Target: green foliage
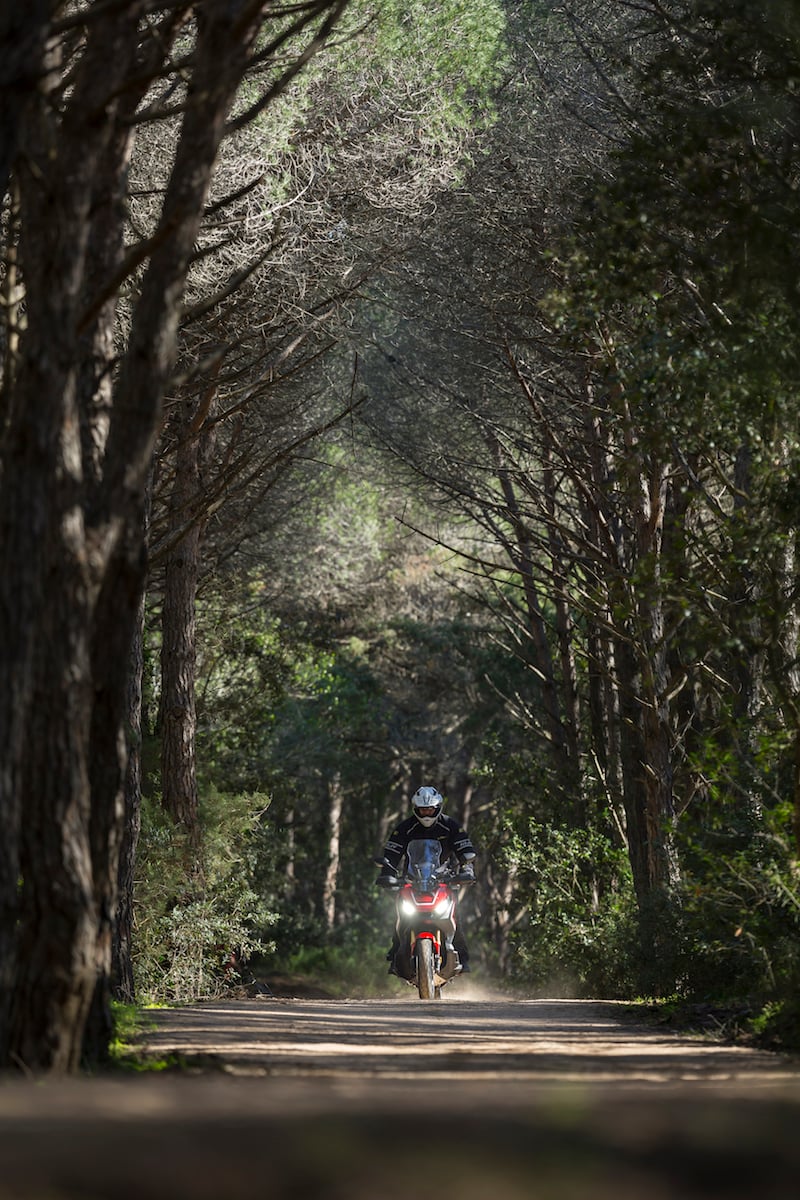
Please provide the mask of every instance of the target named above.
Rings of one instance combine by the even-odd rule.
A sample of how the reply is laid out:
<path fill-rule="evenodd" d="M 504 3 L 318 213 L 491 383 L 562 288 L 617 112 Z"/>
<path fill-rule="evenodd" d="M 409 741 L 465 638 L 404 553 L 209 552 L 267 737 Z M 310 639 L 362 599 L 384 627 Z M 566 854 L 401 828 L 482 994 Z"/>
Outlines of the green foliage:
<path fill-rule="evenodd" d="M 113 1001 L 111 1005 L 114 1032 L 109 1049 L 110 1066 L 127 1072 L 144 1073 L 165 1071 L 181 1065 L 181 1059 L 177 1055 L 158 1056 L 143 1056 L 136 1044 L 138 1037 L 154 1024 L 147 1016 L 147 1009 L 157 1006 L 131 1005 Z"/>
<path fill-rule="evenodd" d="M 795 119 L 800 30 L 792 5 L 704 2 L 645 6 L 635 9 L 636 42 L 598 38 L 590 43 L 596 61 L 611 67 L 620 89 L 608 102 L 620 119 L 600 170 L 588 170 L 565 189 L 579 200 L 566 208 L 561 237 L 551 244 L 554 286 L 541 309 L 564 350 L 593 360 L 595 394 L 616 463 L 604 502 L 624 524 L 635 510 L 636 491 L 655 463 L 670 470 L 664 543 L 629 571 L 628 603 L 612 613 L 618 626 L 635 635 L 636 602 L 655 597 L 665 617 L 670 715 L 684 880 L 678 895 L 660 898 L 664 911 L 642 908 L 641 937 L 672 930 L 661 960 L 669 959 L 683 992 L 695 996 L 786 995 L 797 984 L 797 868 L 787 812 L 775 799 L 791 794 L 791 749 L 797 713 L 794 564 L 797 512 L 800 328 L 797 321 L 797 135 Z"/>
<path fill-rule="evenodd" d="M 305 983 L 332 996 L 355 998 L 379 997 L 394 994 L 396 990 L 388 976 L 385 955 L 391 939 L 391 930 L 388 924 L 384 934 L 365 935 L 364 931 L 350 930 L 322 944 L 305 944 L 289 952 L 286 956 L 264 961 L 264 970 L 268 980 L 271 970 L 302 978 Z"/>
<path fill-rule="evenodd" d="M 683 885 L 684 993 L 694 998 L 779 1000 L 794 994 L 800 981 L 800 874 L 791 841 L 790 813 L 784 804 L 762 813 L 758 825 L 747 831 L 731 826 L 729 811 L 726 824 L 718 817 L 714 826 L 694 833 L 684 851 L 685 867 Z"/>
<path fill-rule="evenodd" d="M 321 901 L 328 861 L 331 788 L 344 796 L 335 907 L 345 930 L 362 930 L 363 920 L 380 922 L 372 859 L 385 835 L 386 810 L 397 802 L 398 771 L 434 771 L 438 779 L 462 777 L 488 722 L 497 717 L 503 704 L 483 681 L 493 653 L 470 602 L 448 586 L 455 573 L 449 555 L 431 549 L 392 520 L 398 498 L 366 449 L 332 446 L 318 452 L 327 466 L 321 487 L 305 508 L 295 507 L 285 553 L 275 553 L 273 568 L 247 577 L 228 576 L 224 598 L 205 591 L 198 616 L 204 642 L 198 665 L 199 771 L 203 780 L 226 793 L 244 788 L 268 790 L 273 802 L 252 839 L 253 877 L 257 891 L 280 916 L 270 933 L 277 946 L 277 967 L 302 945 L 336 945 L 339 927 L 329 936 Z"/>
<path fill-rule="evenodd" d="M 749 1030 L 757 1043 L 768 1048 L 796 1054 L 800 1051 L 800 1002 L 795 995 L 779 1001 L 770 1001 L 754 1016 L 750 1019 Z"/>
<path fill-rule="evenodd" d="M 340 446 L 320 453 L 333 484 L 295 515 L 285 561 L 249 580 L 249 605 L 219 607 L 202 662 L 201 769 L 222 791 L 267 788 L 275 802 L 250 844 L 256 889 L 280 910 L 278 964 L 363 986 L 362 948 L 376 938 L 377 907 L 365 871 L 397 783 L 424 769 L 477 784 L 472 829 L 489 866 L 480 912 L 516 920 L 514 974 L 534 988 L 620 996 L 679 987 L 687 995 L 782 992 L 797 978 L 797 888 L 786 829 L 746 818 L 755 798 L 788 792 L 786 720 L 791 717 L 792 550 L 797 514 L 798 331 L 793 247 L 797 239 L 795 147 L 778 154 L 794 104 L 796 29 L 779 6 L 751 22 L 745 5 L 706 3 L 629 7 L 604 31 L 598 26 L 615 5 L 556 7 L 556 39 L 588 26 L 598 36 L 552 64 L 551 76 L 611 82 L 595 116 L 613 136 L 613 150 L 590 148 L 583 173 L 533 207 L 525 188 L 503 213 L 524 212 L 514 252 L 521 258 L 550 235 L 550 294 L 541 306 L 542 276 L 519 298 L 516 275 L 493 286 L 490 271 L 477 272 L 483 314 L 505 314 L 537 388 L 535 344 L 544 335 L 541 430 L 494 395 L 493 375 L 480 370 L 480 394 L 462 396 L 466 358 L 454 364 L 449 331 L 423 366 L 380 353 L 376 398 L 388 372 L 420 390 L 419 408 L 387 405 L 387 443 L 418 452 L 425 496 L 435 480 L 478 509 L 486 462 L 485 428 L 496 428 L 511 460 L 535 555 L 532 573 L 555 661 L 567 647 L 578 658 L 574 777 L 558 780 L 559 764 L 540 740 L 544 676 L 529 667 L 517 575 L 491 567 L 491 586 L 454 599 L 447 557 L 386 533 L 394 498 L 372 459 L 364 472 Z M 350 53 L 339 82 L 351 88 L 363 151 L 387 162 L 395 117 L 415 130 L 400 146 L 398 177 L 446 156 L 498 78 L 506 35 L 500 5 L 383 1 L 376 8 L 370 68 Z M 591 690 L 593 668 L 635 695 L 632 712 L 657 702 L 671 741 L 684 887 L 636 902 L 622 839 L 624 798 L 639 851 L 647 847 L 634 808 L 648 800 L 637 775 L 643 754 L 618 755 L 618 739 L 602 737 L 612 701 Z M 335 931 L 326 930 L 319 898 L 327 864 L 331 782 L 344 794 Z M 537 513 L 543 445 L 560 474 L 556 515 Z M 408 310 L 366 320 L 370 338 L 403 343 Z M 512 5 L 519 48 L 553 6 Z M 588 650 L 591 624 L 635 659 L 625 677 L 605 647 Z M 504 197 L 523 155 L 512 138 L 491 194 Z M 507 534 L 513 523 L 497 494 L 483 510 L 486 534 Z M 390 115 L 382 94 L 402 77 L 409 104 Z M 614 546 L 588 542 L 595 514 Z M 472 456 L 480 465 L 462 490 L 458 476 Z M 494 542 L 475 538 L 487 560 L 502 558 Z M 438 421 L 417 421 L 433 392 Z M 566 684 L 566 656 L 554 665 L 554 687 Z M 556 596 L 573 608 L 559 631 Z M 639 718 L 622 714 L 622 740 Z M 664 538 L 647 538 L 657 527 L 664 502 Z M 427 280 L 426 306 L 443 283 Z M 605 808 L 615 791 L 615 825 Z M 509 613 L 519 619 L 504 641 Z"/>
<path fill-rule="evenodd" d="M 109 1049 L 112 1060 L 120 1058 L 131 1053 L 134 1040 L 141 1032 L 145 1024 L 142 1009 L 137 1005 L 111 1001 L 111 1009 L 114 1033 Z"/>
<path fill-rule="evenodd" d="M 234 602 L 229 592 L 207 593 L 199 607 L 199 625 L 202 649 L 198 663 L 198 756 L 201 775 L 214 786 L 225 792 L 258 791 L 264 774 L 260 748 L 274 727 L 276 709 L 286 695 L 295 666 L 295 639 L 259 600 L 259 583 L 243 580 Z"/>
<path fill-rule="evenodd" d="M 379 45 L 387 55 L 425 68 L 429 87 L 436 96 L 443 116 L 456 123 L 463 122 L 467 115 L 469 103 L 477 96 L 486 104 L 490 88 L 496 83 L 505 59 L 504 39 L 506 24 L 502 5 L 492 0 L 444 0 L 434 5 L 421 0 L 379 0 Z"/>
<path fill-rule="evenodd" d="M 541 991 L 578 996 L 629 997 L 637 992 L 637 917 L 626 855 L 595 829 L 568 829 L 530 819 L 514 835 L 506 853 L 514 874 L 518 897 L 528 897 L 528 922 L 514 937 L 516 960 L 513 975 Z"/>
<path fill-rule="evenodd" d="M 134 971 L 137 993 L 141 999 L 184 1003 L 209 998 L 241 984 L 240 968 L 254 954 L 265 949 L 264 939 L 275 918 L 252 887 L 253 847 L 266 804 L 265 797 L 249 795 L 232 797 L 209 793 L 204 802 L 202 812 L 203 841 L 200 871 L 187 877 L 187 864 L 192 857 L 184 836 L 153 802 L 144 802 L 135 899 L 135 934 Z"/>
<path fill-rule="evenodd" d="M 628 83 L 652 105 L 644 125 L 619 141 L 601 173 L 572 184 L 582 199 L 562 250 L 567 289 L 551 293 L 549 313 L 559 326 L 608 354 L 612 380 L 623 388 L 640 427 L 652 426 L 665 439 L 678 436 L 686 452 L 742 441 L 748 424 L 766 436 L 784 405 L 796 406 L 797 357 L 796 274 L 788 247 L 795 239 L 794 158 L 783 143 L 800 50 L 797 37 L 781 33 L 777 11 L 754 20 L 753 6 L 709 0 L 686 13 L 652 12 L 646 54 L 627 66 Z"/>

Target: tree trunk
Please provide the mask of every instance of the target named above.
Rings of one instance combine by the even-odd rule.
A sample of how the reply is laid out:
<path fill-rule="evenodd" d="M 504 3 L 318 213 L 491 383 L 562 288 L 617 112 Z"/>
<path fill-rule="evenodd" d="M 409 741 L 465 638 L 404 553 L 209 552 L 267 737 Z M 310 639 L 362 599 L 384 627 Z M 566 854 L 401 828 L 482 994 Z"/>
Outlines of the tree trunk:
<path fill-rule="evenodd" d="M 599 812 L 611 836 L 627 848 L 626 818 L 623 798 L 622 739 L 619 687 L 613 640 L 609 633 L 610 615 L 606 614 L 602 627 L 590 613 L 586 619 L 587 668 L 588 682 L 589 738 L 592 756 L 604 797 L 599 803 Z"/>
<path fill-rule="evenodd" d="M 49 24 L 54 6 L 51 0 L 28 0 L 23 4 L 6 3 L 0 10 L 0 204 L 6 195 L 10 176 L 19 144 L 26 108 L 34 103 L 41 85 L 43 60 Z"/>
<path fill-rule="evenodd" d="M 508 543 L 509 556 L 520 577 L 525 604 L 530 661 L 541 692 L 541 708 L 543 715 L 543 729 L 549 749 L 555 785 L 566 794 L 570 794 L 570 770 L 569 753 L 554 666 L 553 657 L 534 572 L 534 562 L 531 538 L 521 512 L 510 469 L 504 463 L 502 449 L 497 439 L 489 434 L 487 440 L 492 454 L 514 539 Z"/>
<path fill-rule="evenodd" d="M 92 722 L 92 628 L 106 551 L 89 544 L 84 519 L 75 342 L 93 175 L 103 146 L 92 135 L 78 148 L 74 128 L 65 132 L 58 162 L 42 182 L 34 171 L 20 171 L 20 251 L 26 290 L 27 328 L 23 336 L 4 458 L 2 510 L 8 524 L 3 537 L 1 662 L 10 675 L 17 712 L 0 723 L 5 741 L 1 753 L 11 794 L 0 798 L 0 810 L 14 822 L 24 810 L 19 862 L 15 863 L 17 831 L 4 830 L 4 847 L 22 880 L 18 942 L 8 963 L 16 978 L 5 1051 L 14 1063 L 74 1070 L 79 1061 L 83 1028 L 93 989 L 98 912 L 91 873 L 89 752 Z M 25 133 L 32 164 L 46 153 L 47 121 L 33 114 Z"/>
<path fill-rule="evenodd" d="M 69 45 L 69 88 L 58 78 L 54 30 L 51 61 L 44 62 L 44 38 L 35 38 L 37 92 L 22 103 L 24 155 L 13 162 L 20 186 L 20 251 L 27 325 L 21 340 L 19 370 L 3 409 L 7 418 L 0 486 L 0 666 L 6 684 L 0 691 L 0 1006 L 0 1065 L 74 1071 L 80 1060 L 87 1015 L 98 982 L 103 995 L 108 986 L 122 821 L 128 664 L 144 581 L 144 496 L 165 390 L 174 364 L 178 311 L 227 114 L 267 11 L 263 6 L 211 1 L 195 6 L 197 24 L 181 130 L 155 236 L 143 251 L 144 269 L 110 396 L 107 435 L 102 430 L 98 475 L 80 434 L 101 426 L 79 407 L 87 389 L 81 355 L 107 352 L 93 336 L 86 288 L 96 287 L 100 250 L 90 234 L 95 218 L 106 226 L 100 241 L 114 236 L 113 210 L 125 221 L 114 180 L 106 192 L 112 203 L 93 207 L 104 193 L 99 176 L 112 140 L 128 126 L 130 94 L 149 84 L 146 55 L 160 56 L 153 68 L 170 69 L 170 42 L 182 10 L 168 9 L 158 38 L 151 33 L 140 46 L 139 22 L 150 6 L 135 0 L 123 7 L 93 5 L 82 37 Z M 321 44 L 346 5 L 331 0 L 314 13 L 322 23 L 302 54 L 290 62 L 266 97 L 277 95 Z M 113 272 L 93 298 L 96 318 L 133 268 L 125 268 L 115 284 Z"/>
<path fill-rule="evenodd" d="M 778 585 L 783 603 L 774 605 L 775 612 L 783 609 L 783 619 L 778 640 L 783 664 L 789 664 L 781 673 L 785 679 L 784 685 L 789 699 L 783 704 L 788 726 L 793 729 L 794 753 L 793 804 L 792 822 L 795 857 L 800 861 L 800 664 L 797 659 L 800 646 L 800 617 L 794 597 L 797 559 L 796 532 L 792 531 L 786 538 L 783 561 L 780 567 Z M 761 810 L 759 805 L 756 813 L 761 817 Z M 792 597 L 787 606 L 787 596 Z"/>
<path fill-rule="evenodd" d="M 632 644 L 623 637 L 617 637 L 615 647 L 615 654 L 620 704 L 623 793 L 629 859 L 635 893 L 640 912 L 647 908 L 650 892 L 650 878 L 647 836 L 647 805 L 643 774 L 644 752 L 641 735 L 639 698 L 641 691 L 636 658 Z"/>
<path fill-rule="evenodd" d="M 662 573 L 663 530 L 666 507 L 668 470 L 654 463 L 641 480 L 640 503 L 637 512 L 637 555 L 639 574 L 635 597 L 640 635 L 642 693 L 640 698 L 644 777 L 645 782 L 647 846 L 649 888 L 651 892 L 672 893 L 680 880 L 674 830 L 675 814 L 669 702 L 669 687 Z"/>
<path fill-rule="evenodd" d="M 131 1004 L 135 1002 L 135 983 L 133 967 L 134 877 L 137 848 L 141 825 L 141 746 L 142 724 L 142 690 L 144 659 L 143 637 L 145 603 L 142 595 L 131 657 L 128 697 L 128 759 L 124 793 L 125 814 L 118 872 L 118 898 L 112 954 L 112 994 L 116 1000 Z"/>
<path fill-rule="evenodd" d="M 328 858 L 323 889 L 323 911 L 327 930 L 333 929 L 336 913 L 336 900 L 340 862 L 340 844 L 344 796 L 340 775 L 336 773 L 328 782 L 329 826 Z"/>
<path fill-rule="evenodd" d="M 745 443 L 737 452 L 734 471 L 734 495 L 730 529 L 733 565 L 733 583 L 730 596 L 730 611 L 740 615 L 732 639 L 746 650 L 743 654 L 739 649 L 732 658 L 733 712 L 732 750 L 739 779 L 739 809 L 749 835 L 762 827 L 761 799 L 757 787 L 757 718 L 761 708 L 765 659 L 762 620 L 763 607 L 758 603 L 763 598 L 765 579 L 757 577 L 753 570 L 752 527 L 748 519 L 748 510 L 752 504 L 752 447 Z M 779 645 L 781 631 L 775 628 L 774 635 Z M 780 572 L 778 565 L 773 563 L 772 569 Z M 784 606 L 773 605 L 773 612 Z"/>
<path fill-rule="evenodd" d="M 611 609 L 626 614 L 615 647 L 621 701 L 624 786 L 628 849 L 638 906 L 645 972 L 642 985 L 659 994 L 674 988 L 674 961 L 675 907 L 680 876 L 675 837 L 675 816 L 667 654 L 662 573 L 662 545 L 668 474 L 659 464 L 640 464 L 638 475 L 633 477 L 631 512 L 635 534 L 630 554 L 636 573 L 618 581 L 616 601 Z M 630 458 L 635 464 L 636 445 L 629 446 Z"/>
<path fill-rule="evenodd" d="M 286 832 L 286 865 L 284 894 L 289 902 L 293 899 L 295 891 L 297 878 L 296 869 L 296 855 L 297 849 L 296 840 L 296 821 L 294 804 L 286 813 L 284 824 Z"/>
<path fill-rule="evenodd" d="M 510 962 L 510 935 L 512 927 L 512 917 L 511 906 L 514 894 L 514 873 L 509 870 L 496 874 L 492 864 L 487 864 L 485 874 L 487 893 L 491 909 L 490 925 L 493 945 L 500 974 L 504 976 L 508 973 Z"/>
<path fill-rule="evenodd" d="M 190 871 L 199 872 L 200 838 L 195 746 L 196 726 L 195 682 L 196 676 L 196 616 L 195 609 L 199 570 L 201 531 L 199 523 L 191 523 L 167 557 L 162 608 L 161 683 L 159 730 L 161 741 L 161 775 L 162 803 L 172 819 L 186 832 Z M 172 528 L 180 528 L 186 521 L 199 487 L 199 440 L 187 432 L 188 424 L 180 429 L 175 478 L 170 507 Z"/>
<path fill-rule="evenodd" d="M 574 647 L 573 617 L 568 597 L 568 587 L 564 559 L 564 549 L 557 528 L 556 480 L 549 454 L 546 450 L 543 480 L 548 527 L 548 541 L 551 565 L 552 595 L 556 619 L 555 623 L 559 654 L 561 694 L 560 708 L 563 713 L 564 745 L 562 777 L 566 803 L 572 811 L 576 827 L 584 826 L 586 821 L 586 802 L 582 793 L 580 737 L 581 722 L 580 703 Z"/>
<path fill-rule="evenodd" d="M 793 760 L 792 816 L 792 827 L 794 846 L 794 854 L 796 859 L 800 860 L 800 725 L 794 729 Z"/>

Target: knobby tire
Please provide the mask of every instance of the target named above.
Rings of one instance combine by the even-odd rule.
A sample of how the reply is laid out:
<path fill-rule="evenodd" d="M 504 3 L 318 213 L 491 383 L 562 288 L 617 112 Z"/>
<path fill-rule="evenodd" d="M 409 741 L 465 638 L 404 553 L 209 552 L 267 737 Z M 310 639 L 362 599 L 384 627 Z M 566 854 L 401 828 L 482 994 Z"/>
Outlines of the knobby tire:
<path fill-rule="evenodd" d="M 434 964 L 434 949 L 433 944 L 428 938 L 420 938 L 417 943 L 416 949 L 418 990 L 420 999 L 429 1000 L 437 998 L 437 989 L 434 982 L 435 973 Z"/>

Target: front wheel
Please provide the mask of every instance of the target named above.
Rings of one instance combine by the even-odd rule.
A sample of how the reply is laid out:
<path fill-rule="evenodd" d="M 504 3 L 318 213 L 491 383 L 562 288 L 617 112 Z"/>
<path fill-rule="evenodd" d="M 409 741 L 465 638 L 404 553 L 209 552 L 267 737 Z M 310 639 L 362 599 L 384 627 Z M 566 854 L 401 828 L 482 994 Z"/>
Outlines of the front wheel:
<path fill-rule="evenodd" d="M 419 998 L 427 1000 L 438 998 L 439 992 L 434 983 L 435 972 L 434 963 L 434 949 L 433 942 L 427 938 L 420 938 L 416 943 L 417 979 Z"/>

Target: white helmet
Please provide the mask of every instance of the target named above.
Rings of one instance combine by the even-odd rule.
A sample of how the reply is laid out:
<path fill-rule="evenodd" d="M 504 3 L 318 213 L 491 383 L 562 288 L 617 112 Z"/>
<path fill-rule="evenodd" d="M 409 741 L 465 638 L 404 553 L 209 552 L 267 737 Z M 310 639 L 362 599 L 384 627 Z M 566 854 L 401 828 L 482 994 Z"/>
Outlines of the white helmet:
<path fill-rule="evenodd" d="M 423 786 L 412 796 L 412 806 L 414 814 L 424 827 L 429 828 L 435 823 L 441 811 L 443 804 L 443 798 L 436 788 L 429 786 Z"/>

